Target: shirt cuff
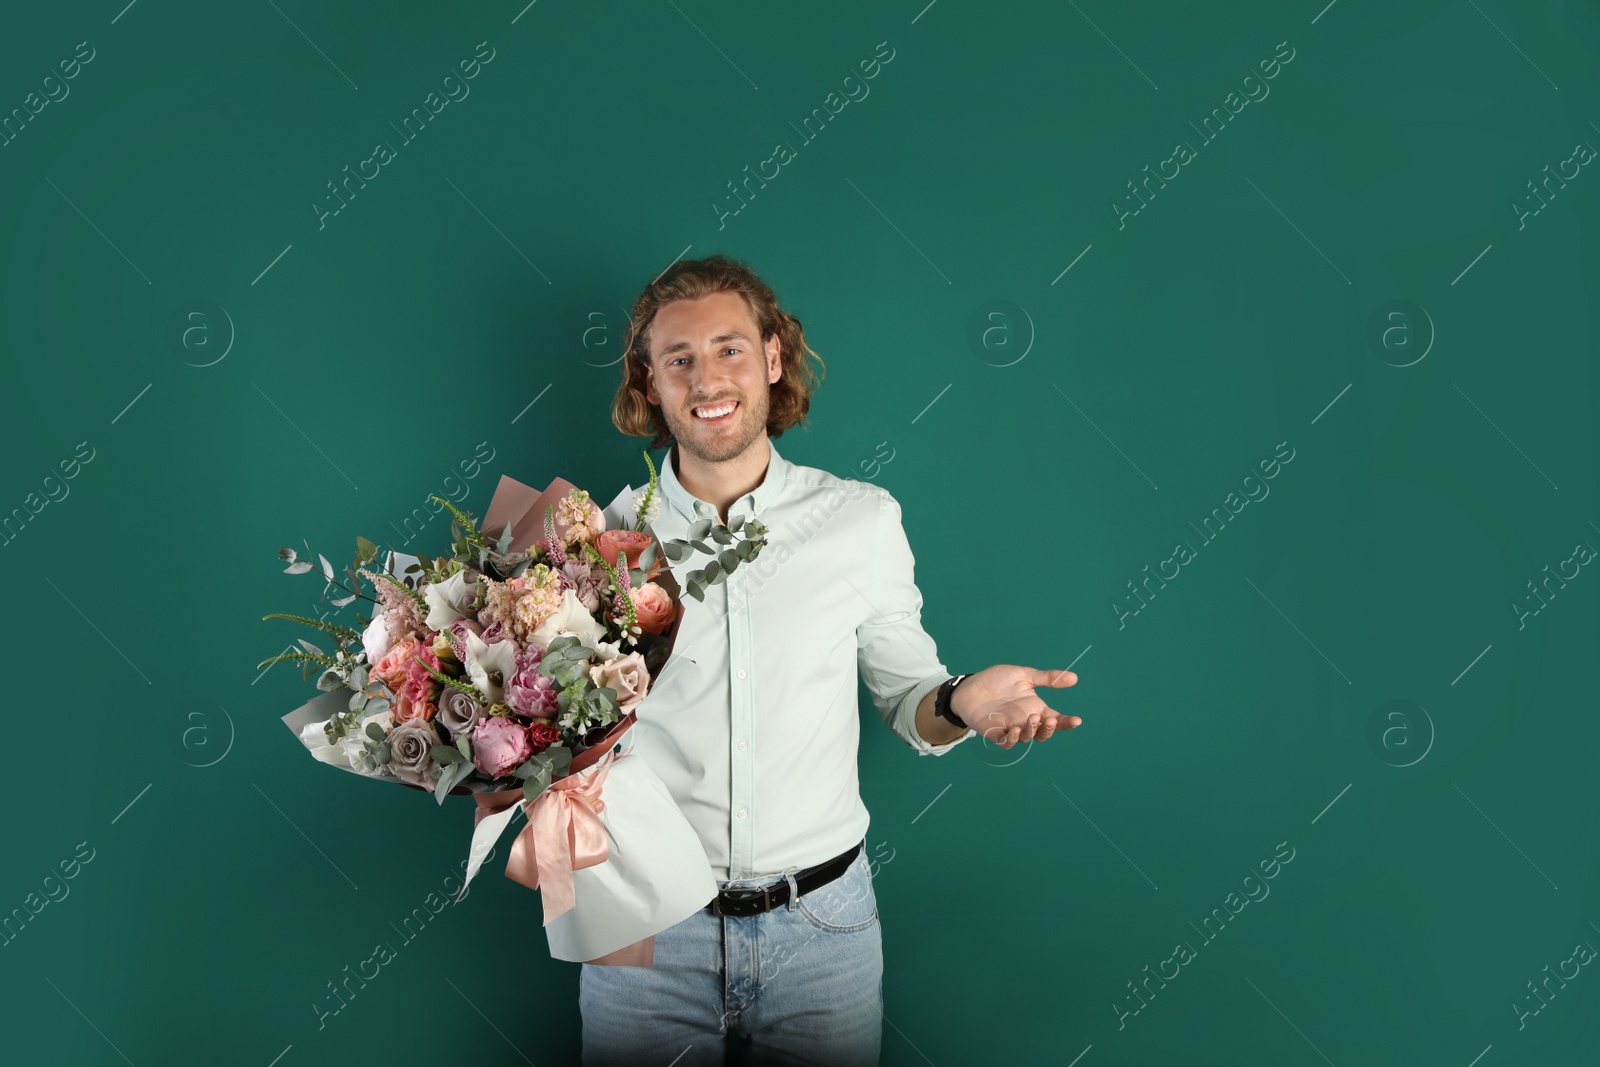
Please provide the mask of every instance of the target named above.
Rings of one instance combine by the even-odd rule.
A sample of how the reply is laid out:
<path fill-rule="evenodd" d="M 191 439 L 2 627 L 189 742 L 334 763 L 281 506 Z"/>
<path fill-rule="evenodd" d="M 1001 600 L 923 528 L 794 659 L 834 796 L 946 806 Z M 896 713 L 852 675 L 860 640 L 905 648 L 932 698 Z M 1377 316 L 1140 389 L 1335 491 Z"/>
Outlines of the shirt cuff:
<path fill-rule="evenodd" d="M 947 672 L 930 676 L 918 683 L 906 696 L 902 705 L 903 721 L 909 726 L 904 739 L 922 755 L 940 756 L 948 752 L 957 745 L 975 735 L 976 731 L 970 728 L 961 736 L 949 742 L 935 745 L 923 738 L 916 727 L 916 711 L 928 693 L 955 676 Z"/>

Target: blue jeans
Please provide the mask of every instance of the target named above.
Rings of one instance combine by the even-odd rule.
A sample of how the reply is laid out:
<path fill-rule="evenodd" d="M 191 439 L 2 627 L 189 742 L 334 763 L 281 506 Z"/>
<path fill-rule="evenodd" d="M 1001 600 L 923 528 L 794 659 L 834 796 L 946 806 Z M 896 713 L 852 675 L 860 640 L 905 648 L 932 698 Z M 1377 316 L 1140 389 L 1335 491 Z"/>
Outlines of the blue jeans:
<path fill-rule="evenodd" d="M 705 908 L 655 936 L 653 968 L 581 965 L 579 996 L 583 1027 L 583 1067 L 723 1067 L 728 1033 L 737 1034 L 741 1064 L 803 1064 L 833 1067 L 877 1067 L 882 1028 L 882 938 L 872 879 L 864 847 L 846 872 L 824 886 L 795 898 L 792 869 L 768 877 L 718 882 L 721 887 L 760 886 L 786 877 L 791 883 L 789 903 L 754 916 L 717 916 Z"/>

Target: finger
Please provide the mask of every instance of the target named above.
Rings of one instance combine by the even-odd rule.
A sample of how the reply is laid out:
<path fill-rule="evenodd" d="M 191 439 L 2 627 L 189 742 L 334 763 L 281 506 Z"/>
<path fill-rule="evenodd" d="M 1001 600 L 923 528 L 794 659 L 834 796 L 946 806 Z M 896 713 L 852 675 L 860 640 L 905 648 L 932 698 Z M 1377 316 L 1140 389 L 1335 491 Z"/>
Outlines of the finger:
<path fill-rule="evenodd" d="M 1037 714 L 1032 714 L 1021 728 L 1018 740 L 1025 742 L 1031 742 L 1036 738 L 1041 722 L 1041 716 Z"/>
<path fill-rule="evenodd" d="M 1048 717 L 1048 720 L 1041 729 L 1039 738 L 1043 739 L 1053 735 L 1057 730 L 1069 730 L 1081 724 L 1081 719 L 1075 716 L 1055 714 Z"/>
<path fill-rule="evenodd" d="M 1041 686 L 1055 688 L 1063 688 L 1075 685 L 1079 678 L 1075 673 L 1069 670 L 1048 670 L 1030 669 L 1032 674 L 1031 683 L 1035 686 Z"/>

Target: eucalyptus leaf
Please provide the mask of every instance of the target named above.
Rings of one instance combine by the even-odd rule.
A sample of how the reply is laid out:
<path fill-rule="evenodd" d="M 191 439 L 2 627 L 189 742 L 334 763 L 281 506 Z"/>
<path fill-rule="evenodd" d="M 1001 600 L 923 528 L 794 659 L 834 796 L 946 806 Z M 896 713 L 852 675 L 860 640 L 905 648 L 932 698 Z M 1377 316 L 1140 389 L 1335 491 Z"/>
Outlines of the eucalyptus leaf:
<path fill-rule="evenodd" d="M 435 794 L 437 803 L 441 805 L 454 787 L 475 770 L 471 763 L 461 763 L 444 768 L 436 785 Z"/>
<path fill-rule="evenodd" d="M 377 742 L 383 742 L 387 736 L 385 732 L 376 722 L 368 722 L 365 727 L 364 731 L 366 736 Z"/>
<path fill-rule="evenodd" d="M 300 574 L 312 570 L 312 564 L 307 561 L 298 561 L 293 563 L 285 569 L 285 573 L 294 574 Z"/>
<path fill-rule="evenodd" d="M 691 524 L 688 533 L 691 540 L 702 538 L 708 533 L 712 525 L 712 520 L 709 518 L 703 518 Z"/>
<path fill-rule="evenodd" d="M 715 559 L 708 563 L 702 572 L 708 582 L 715 582 L 721 571 L 720 565 Z"/>
<path fill-rule="evenodd" d="M 435 763 L 448 766 L 463 763 L 464 759 L 461 753 L 452 745 L 436 744 L 430 748 L 430 753 Z"/>
<path fill-rule="evenodd" d="M 357 536 L 356 540 L 358 549 L 357 562 L 363 564 L 369 563 L 376 559 L 378 548 L 375 543 L 361 536 Z"/>
<path fill-rule="evenodd" d="M 332 600 L 331 604 L 336 607 L 343 607 L 353 602 L 358 598 L 353 593 L 352 595 Z"/>
<path fill-rule="evenodd" d="M 728 525 L 728 529 L 734 532 L 738 532 L 745 522 L 746 516 L 740 515 L 732 518 Z"/>
<path fill-rule="evenodd" d="M 685 558 L 688 551 L 684 545 L 678 541 L 671 541 L 663 544 L 662 548 L 668 559 L 673 562 L 678 562 Z"/>
<path fill-rule="evenodd" d="M 731 573 L 741 561 L 735 550 L 728 549 L 719 554 L 718 559 L 722 568 L 726 572 Z"/>
<path fill-rule="evenodd" d="M 724 545 L 732 543 L 733 539 L 732 533 L 725 527 L 718 526 L 712 528 L 710 532 L 712 539 L 719 543 Z"/>
<path fill-rule="evenodd" d="M 714 550 L 709 547 L 702 540 L 693 540 L 691 543 L 692 547 L 701 552 L 708 554 L 714 554 Z"/>

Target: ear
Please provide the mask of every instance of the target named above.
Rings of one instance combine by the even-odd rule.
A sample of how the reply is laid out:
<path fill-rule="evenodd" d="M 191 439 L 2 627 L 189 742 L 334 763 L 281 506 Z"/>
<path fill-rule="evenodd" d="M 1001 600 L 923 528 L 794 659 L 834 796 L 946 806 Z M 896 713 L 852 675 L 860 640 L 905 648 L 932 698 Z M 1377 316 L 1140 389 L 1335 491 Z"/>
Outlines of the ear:
<path fill-rule="evenodd" d="M 645 378 L 645 392 L 647 400 L 651 403 L 659 406 L 661 402 L 655 387 L 653 372 L 653 368 L 647 368 Z"/>
<path fill-rule="evenodd" d="M 775 332 L 765 343 L 765 351 L 769 384 L 774 384 L 780 380 L 782 375 L 782 347 L 779 334 Z"/>

